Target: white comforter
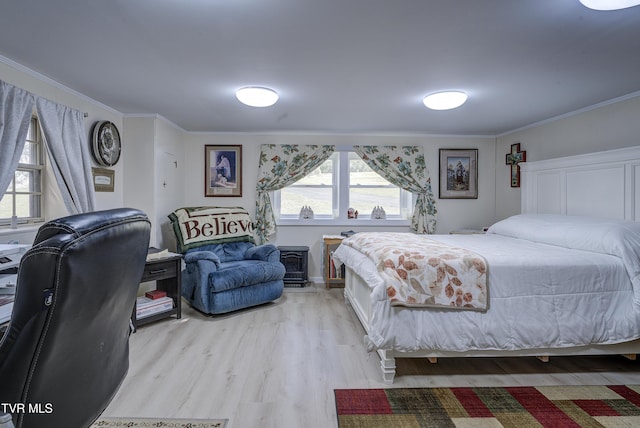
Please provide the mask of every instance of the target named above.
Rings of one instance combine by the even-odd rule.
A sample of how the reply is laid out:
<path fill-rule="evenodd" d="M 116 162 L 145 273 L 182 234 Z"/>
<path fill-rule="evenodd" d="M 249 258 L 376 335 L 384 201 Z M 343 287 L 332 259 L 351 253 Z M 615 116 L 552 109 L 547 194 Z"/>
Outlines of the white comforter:
<path fill-rule="evenodd" d="M 640 271 L 640 224 L 561 216 L 516 216 L 495 224 L 486 235 L 431 235 L 428 237 L 482 254 L 488 260 L 489 308 L 486 313 L 452 311 L 444 309 L 420 309 L 392 307 L 386 295 L 385 286 L 374 265 L 366 256 L 347 246 L 340 246 L 334 256 L 354 271 L 370 285 L 372 306 L 368 335 L 371 349 L 393 349 L 406 352 L 426 349 L 446 351 L 491 350 L 508 350 L 569 347 L 591 344 L 612 344 L 640 338 L 640 313 L 638 275 Z"/>

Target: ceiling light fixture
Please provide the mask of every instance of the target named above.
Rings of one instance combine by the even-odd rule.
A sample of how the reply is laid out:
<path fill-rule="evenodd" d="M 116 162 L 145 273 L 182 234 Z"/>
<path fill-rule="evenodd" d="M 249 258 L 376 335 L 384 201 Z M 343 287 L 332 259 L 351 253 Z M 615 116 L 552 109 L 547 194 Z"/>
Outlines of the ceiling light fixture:
<path fill-rule="evenodd" d="M 466 102 L 467 96 L 464 92 L 458 91 L 445 91 L 441 92 L 433 93 L 424 97 L 423 102 L 427 108 L 435 110 L 447 110 L 459 107 Z"/>
<path fill-rule="evenodd" d="M 268 107 L 276 103 L 279 97 L 277 93 L 273 90 L 265 87 L 257 87 L 253 86 L 251 87 L 245 87 L 241 88 L 236 91 L 236 96 L 239 101 L 246 105 L 254 107 Z"/>
<path fill-rule="evenodd" d="M 640 0 L 578 0 L 586 7 L 595 10 L 605 11 L 612 10 L 618 10 L 640 5 Z"/>

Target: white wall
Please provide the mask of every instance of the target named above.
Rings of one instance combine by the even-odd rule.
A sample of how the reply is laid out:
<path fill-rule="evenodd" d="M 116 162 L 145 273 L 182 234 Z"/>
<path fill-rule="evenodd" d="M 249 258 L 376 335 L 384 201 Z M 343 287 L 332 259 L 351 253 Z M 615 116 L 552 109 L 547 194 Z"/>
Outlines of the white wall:
<path fill-rule="evenodd" d="M 155 209 L 154 181 L 155 161 L 155 126 L 156 118 L 151 116 L 144 117 L 125 117 L 123 123 L 123 132 L 126 138 L 122 145 L 122 161 L 124 165 L 123 181 L 126 183 L 123 194 L 123 206 L 140 209 L 150 217 L 152 224 L 150 243 L 153 246 L 157 244 L 155 237 L 156 226 L 151 216 Z"/>
<path fill-rule="evenodd" d="M 147 213 L 152 225 L 150 245 L 158 247 L 169 247 L 174 251 L 173 233 L 170 229 L 167 214 L 183 204 L 184 196 L 184 177 L 186 166 L 184 161 L 183 140 L 187 133 L 161 117 L 153 115 L 136 116 L 129 115 L 124 118 L 124 127 L 129 143 L 123 149 L 123 157 L 125 158 L 124 179 L 127 184 L 124 190 L 124 204 L 129 207 L 137 208 Z"/>
<path fill-rule="evenodd" d="M 175 251 L 174 243 L 174 235 L 167 215 L 177 208 L 185 205 L 185 195 L 184 191 L 186 171 L 191 168 L 185 161 L 185 153 L 184 149 L 186 133 L 167 121 L 157 119 L 156 124 L 155 173 L 154 180 L 156 203 L 154 214 L 154 222 L 157 226 L 155 237 L 160 246 L 165 247 L 171 246 L 171 251 Z"/>
<path fill-rule="evenodd" d="M 436 199 L 438 214 L 437 233 L 447 233 L 454 229 L 470 227 L 478 228 L 493 223 L 495 216 L 495 139 L 484 137 L 445 137 L 394 135 L 382 136 L 358 135 L 267 134 L 196 134 L 186 134 L 183 147 L 185 160 L 184 202 L 186 206 L 214 205 L 219 206 L 241 206 L 247 209 L 251 214 L 255 213 L 255 204 L 258 161 L 261 144 L 324 144 L 347 145 L 355 144 L 378 145 L 423 145 L 428 168 L 431 174 L 433 192 Z M 438 199 L 438 161 L 440 148 L 478 148 L 479 192 L 479 199 Z M 242 197 L 204 197 L 204 148 L 206 144 L 220 145 L 225 144 L 242 144 L 243 170 L 243 187 Z M 322 234 L 338 234 L 343 231 L 352 229 L 358 231 L 380 229 L 375 227 L 354 227 L 352 224 L 332 227 L 316 226 L 279 226 L 276 234 L 272 237 L 271 242 L 277 245 L 305 245 L 310 247 L 309 260 L 309 275 L 313 278 L 321 278 Z M 394 228 L 384 227 L 385 230 L 409 231 L 409 227 L 400 227 Z"/>
<path fill-rule="evenodd" d="M 496 147 L 496 219 L 498 220 L 520 212 L 520 190 L 510 188 L 509 175 L 509 166 L 505 165 L 505 156 L 510 150 L 510 144 L 521 142 L 521 150 L 527 150 L 527 161 L 534 161 L 640 145 L 640 93 L 634 97 L 625 99 L 564 117 L 549 121 L 498 137 Z"/>

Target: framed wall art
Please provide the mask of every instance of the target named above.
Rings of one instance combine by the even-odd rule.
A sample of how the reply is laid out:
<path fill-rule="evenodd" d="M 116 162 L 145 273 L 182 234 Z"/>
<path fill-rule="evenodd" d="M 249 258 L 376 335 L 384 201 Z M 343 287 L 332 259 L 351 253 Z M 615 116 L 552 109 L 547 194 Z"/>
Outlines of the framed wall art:
<path fill-rule="evenodd" d="M 478 185 L 477 180 L 478 176 L 477 163 L 478 149 L 440 149 L 439 170 L 439 198 L 444 199 L 476 199 L 478 196 Z"/>
<path fill-rule="evenodd" d="M 242 197 L 242 145 L 205 145 L 205 197 Z"/>
<path fill-rule="evenodd" d="M 115 174 L 114 170 L 104 168 L 100 168 L 92 167 L 92 172 L 94 188 L 95 192 L 114 192 L 114 182 Z"/>
<path fill-rule="evenodd" d="M 526 162 L 526 151 L 522 150 L 521 152 L 520 143 L 513 143 L 510 148 L 510 153 L 506 153 L 506 164 L 510 166 L 510 183 L 511 187 L 520 187 L 520 168 L 519 163 Z"/>

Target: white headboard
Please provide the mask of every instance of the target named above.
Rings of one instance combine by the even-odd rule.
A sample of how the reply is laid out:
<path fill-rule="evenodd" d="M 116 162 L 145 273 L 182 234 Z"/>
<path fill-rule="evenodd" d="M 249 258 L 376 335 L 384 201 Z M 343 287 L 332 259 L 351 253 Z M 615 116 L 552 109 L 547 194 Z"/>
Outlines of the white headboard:
<path fill-rule="evenodd" d="M 540 161 L 521 163 L 521 213 L 549 213 L 571 215 L 583 215 L 640 221 L 640 146 Z"/>

